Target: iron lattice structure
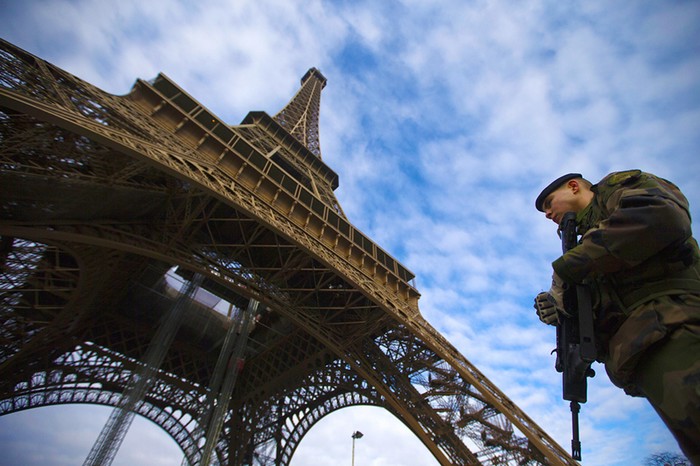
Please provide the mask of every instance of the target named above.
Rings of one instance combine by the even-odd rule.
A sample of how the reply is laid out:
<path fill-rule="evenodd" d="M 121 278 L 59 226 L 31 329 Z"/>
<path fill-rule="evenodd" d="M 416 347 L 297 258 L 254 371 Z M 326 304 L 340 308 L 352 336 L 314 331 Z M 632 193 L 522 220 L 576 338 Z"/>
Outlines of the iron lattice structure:
<path fill-rule="evenodd" d="M 172 278 L 201 276 L 200 296 L 192 300 L 145 395 L 134 403 L 133 411 L 161 426 L 178 443 L 190 464 L 202 464 L 202 446 L 223 370 L 239 374 L 222 412 L 220 433 L 214 441 L 215 460 L 222 464 L 288 465 L 303 436 L 325 415 L 349 405 L 372 405 L 385 408 L 405 424 L 443 465 L 576 464 L 570 456 L 420 316 L 413 274 L 349 222 L 334 196 L 339 177 L 321 159 L 318 129 L 320 94 L 327 80 L 314 68 L 303 77 L 300 90 L 274 118 L 263 112 L 250 112 L 240 125 L 227 125 L 162 73 L 150 82 L 138 80 L 126 96 L 111 95 L 3 40 L 0 81 L 0 294 L 0 414 L 63 403 L 94 403 L 116 407 L 132 376 L 143 368 L 145 354 L 162 318 L 180 297 Z M 217 362 L 227 335 L 243 334 L 235 317 L 252 300 L 261 303 L 240 356 L 221 367 Z"/>

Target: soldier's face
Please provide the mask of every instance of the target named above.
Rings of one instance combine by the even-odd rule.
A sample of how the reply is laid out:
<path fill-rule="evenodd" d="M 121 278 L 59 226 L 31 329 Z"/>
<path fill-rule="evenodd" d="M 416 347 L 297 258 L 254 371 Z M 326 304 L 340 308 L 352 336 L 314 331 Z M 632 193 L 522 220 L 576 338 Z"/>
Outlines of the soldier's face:
<path fill-rule="evenodd" d="M 543 208 L 546 218 L 550 219 L 559 226 L 559 224 L 564 214 L 571 211 L 576 212 L 579 210 L 578 199 L 575 195 L 575 191 L 570 184 L 566 184 L 551 193 L 545 200 L 543 204 Z"/>

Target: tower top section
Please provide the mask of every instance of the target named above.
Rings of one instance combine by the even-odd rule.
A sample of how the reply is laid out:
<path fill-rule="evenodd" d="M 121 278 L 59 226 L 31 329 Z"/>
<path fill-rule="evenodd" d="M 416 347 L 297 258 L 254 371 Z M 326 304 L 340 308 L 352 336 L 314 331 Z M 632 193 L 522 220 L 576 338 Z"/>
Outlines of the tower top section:
<path fill-rule="evenodd" d="M 317 68 L 310 68 L 301 80 L 301 87 L 285 107 L 274 116 L 275 121 L 312 152 L 316 157 L 321 158 L 319 130 L 320 98 L 322 89 L 326 86 L 327 80 Z"/>
<path fill-rule="evenodd" d="M 312 77 L 312 76 L 320 81 L 322 85 L 322 89 L 326 87 L 327 80 L 323 74 L 316 68 L 312 66 L 301 79 L 301 85 L 303 86 L 306 81 Z"/>

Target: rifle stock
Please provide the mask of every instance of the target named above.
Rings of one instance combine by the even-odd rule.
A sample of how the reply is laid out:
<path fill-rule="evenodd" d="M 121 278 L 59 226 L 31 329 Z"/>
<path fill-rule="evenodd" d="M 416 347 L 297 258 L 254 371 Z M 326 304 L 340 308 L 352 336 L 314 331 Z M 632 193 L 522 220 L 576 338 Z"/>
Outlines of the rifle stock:
<path fill-rule="evenodd" d="M 585 403 L 587 399 L 587 377 L 594 377 L 594 372 L 590 367 L 596 356 L 593 321 L 593 313 L 590 289 L 585 284 L 567 285 L 564 290 L 564 307 L 568 315 L 560 315 L 559 322 L 557 328 L 556 370 L 562 374 L 562 383 L 563 399 L 569 401 L 572 415 L 572 457 L 577 460 L 581 460 L 581 445 L 579 439 L 578 416 L 580 409 L 579 403 Z M 560 228 L 562 243 L 562 252 L 565 253 L 577 245 L 576 222 L 576 214 L 568 211 L 564 216 L 560 224 Z"/>

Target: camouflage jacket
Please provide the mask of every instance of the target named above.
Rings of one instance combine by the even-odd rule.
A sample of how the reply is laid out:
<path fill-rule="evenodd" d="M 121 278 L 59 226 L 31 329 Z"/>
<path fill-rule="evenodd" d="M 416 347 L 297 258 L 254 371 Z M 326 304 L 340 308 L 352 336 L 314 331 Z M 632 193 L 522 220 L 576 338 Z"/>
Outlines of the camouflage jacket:
<path fill-rule="evenodd" d="M 599 360 L 604 362 L 613 382 L 626 387 L 640 356 L 649 346 L 665 337 L 674 328 L 687 322 L 700 323 L 700 309 L 669 311 L 673 307 L 648 305 L 655 300 L 665 300 L 674 295 L 693 294 L 700 295 L 700 252 L 692 234 L 688 201 L 678 188 L 669 181 L 637 170 L 609 174 L 591 188 L 595 195 L 591 203 L 577 215 L 578 234 L 582 235 L 578 245 L 553 262 L 553 269 L 566 283 L 588 283 L 594 293 Z"/>

